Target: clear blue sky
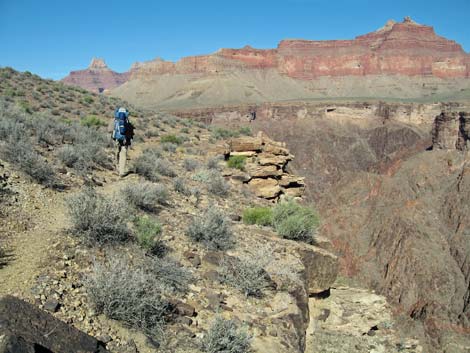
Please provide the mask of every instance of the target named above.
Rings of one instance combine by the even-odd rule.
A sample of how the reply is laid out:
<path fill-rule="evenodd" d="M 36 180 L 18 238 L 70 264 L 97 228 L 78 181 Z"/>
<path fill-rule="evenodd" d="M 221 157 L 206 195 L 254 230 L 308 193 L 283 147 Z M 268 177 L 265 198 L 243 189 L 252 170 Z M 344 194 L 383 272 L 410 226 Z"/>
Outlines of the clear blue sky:
<path fill-rule="evenodd" d="M 352 1 L 340 0 L 219 0 L 215 1 L 141 0 L 126 1 L 118 0 L 0 0 L 0 66 L 10 66 L 22 71 L 27 70 L 45 77 L 57 79 L 65 76 L 71 70 L 86 68 L 93 56 L 103 57 L 111 68 L 117 71 L 126 71 L 133 62 L 149 60 L 158 56 L 168 60 L 176 60 L 183 56 L 211 53 L 222 47 L 238 48 L 248 44 L 258 48 L 274 48 L 281 39 L 296 38 L 319 40 L 330 39 L 348 39 L 374 30 L 380 27 L 390 18 L 401 21 L 407 15 L 420 23 L 434 26 L 437 34 L 458 41 L 468 53 L 470 49 L 470 0 L 356 0 Z"/>

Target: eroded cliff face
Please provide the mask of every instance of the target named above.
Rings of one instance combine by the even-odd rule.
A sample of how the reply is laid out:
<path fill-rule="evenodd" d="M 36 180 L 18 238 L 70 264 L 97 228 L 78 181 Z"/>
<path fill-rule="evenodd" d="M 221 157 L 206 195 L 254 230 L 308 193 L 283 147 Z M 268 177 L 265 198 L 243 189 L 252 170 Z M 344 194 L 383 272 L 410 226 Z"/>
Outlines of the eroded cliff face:
<path fill-rule="evenodd" d="M 69 85 L 78 86 L 96 93 L 100 93 L 107 89 L 112 89 L 122 84 L 128 80 L 129 74 L 127 73 L 118 73 L 109 69 L 103 59 L 93 58 L 88 68 L 84 70 L 73 71 L 61 81 L 64 83 Z"/>
<path fill-rule="evenodd" d="M 131 70 L 131 78 L 145 78 L 145 73 L 160 74 L 216 73 L 221 71 L 240 68 L 247 69 L 260 69 L 273 68 L 290 77 L 298 79 L 309 80 L 322 76 L 359 76 L 388 74 L 414 76 L 433 76 L 442 78 L 469 77 L 468 56 L 458 43 L 436 35 L 433 28 L 429 26 L 419 25 L 408 18 L 401 23 L 390 21 L 382 28 L 374 32 L 348 40 L 315 41 L 305 40 L 282 40 L 276 49 L 262 50 L 247 46 L 241 49 L 222 49 L 214 54 L 184 58 L 175 63 L 166 62 L 159 59 L 145 63 L 134 65 Z"/>
<path fill-rule="evenodd" d="M 277 140 L 284 141 L 289 149 L 296 157 L 292 164 L 295 173 L 306 177 L 307 197 L 316 201 L 322 217 L 322 235 L 331 240 L 339 258 L 341 272 L 344 276 L 354 278 L 385 295 L 393 306 L 396 315 L 413 323 L 411 330 L 424 331 L 434 348 L 425 351 L 441 351 L 464 352 L 469 343 L 465 338 L 470 328 L 470 281 L 468 227 L 470 210 L 468 204 L 470 185 L 467 145 L 469 128 L 467 106 L 454 104 L 421 104 L 355 103 L 344 104 L 308 103 L 289 104 L 285 103 L 197 110 L 178 112 L 182 116 L 199 117 L 205 121 L 227 127 L 248 124 L 255 130 L 261 129 Z M 252 112 L 256 112 L 256 119 L 252 120 Z"/>
<path fill-rule="evenodd" d="M 310 40 L 282 40 L 275 49 L 257 49 L 247 46 L 240 49 L 221 49 L 213 54 L 185 57 L 176 62 L 165 61 L 159 58 L 146 62 L 133 64 L 128 72 L 121 74 L 116 73 L 105 67 L 91 67 L 86 70 L 74 71 L 63 82 L 79 85 L 84 88 L 94 90 L 98 88 L 111 89 L 129 80 L 151 80 L 166 75 L 202 75 L 206 77 L 216 77 L 222 73 L 242 72 L 246 71 L 267 72 L 271 70 L 282 76 L 302 81 L 310 81 L 323 77 L 403 76 L 448 79 L 464 79 L 470 77 L 470 56 L 464 52 L 460 45 L 455 42 L 436 35 L 432 27 L 417 24 L 407 17 L 402 23 L 390 21 L 381 29 L 349 40 L 314 41 Z"/>

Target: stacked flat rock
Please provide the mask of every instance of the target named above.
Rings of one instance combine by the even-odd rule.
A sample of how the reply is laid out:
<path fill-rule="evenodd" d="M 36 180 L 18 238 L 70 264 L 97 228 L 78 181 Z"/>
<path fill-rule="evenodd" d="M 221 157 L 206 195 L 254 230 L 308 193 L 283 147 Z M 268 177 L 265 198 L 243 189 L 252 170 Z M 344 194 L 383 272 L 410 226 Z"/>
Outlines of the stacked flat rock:
<path fill-rule="evenodd" d="M 304 178 L 287 172 L 287 165 L 294 157 L 286 147 L 284 143 L 274 141 L 261 132 L 255 137 L 246 136 L 237 138 L 233 138 L 226 143 L 217 147 L 218 153 L 224 154 L 226 159 L 232 156 L 246 156 L 244 171 L 228 170 L 224 171 L 224 175 L 230 177 L 235 182 L 247 183 L 257 196 L 268 199 L 277 199 L 282 195 L 286 195 L 292 197 L 300 197 L 304 194 L 305 185 Z"/>

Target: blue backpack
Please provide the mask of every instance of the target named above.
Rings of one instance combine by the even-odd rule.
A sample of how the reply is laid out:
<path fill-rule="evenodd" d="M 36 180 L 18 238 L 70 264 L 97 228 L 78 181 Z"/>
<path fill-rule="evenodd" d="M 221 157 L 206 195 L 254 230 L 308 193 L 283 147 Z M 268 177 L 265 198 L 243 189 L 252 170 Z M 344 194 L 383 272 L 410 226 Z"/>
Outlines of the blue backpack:
<path fill-rule="evenodd" d="M 126 139 L 126 136 L 129 123 L 128 116 L 129 118 L 129 113 L 126 109 L 122 108 L 118 108 L 120 109 L 116 109 L 114 117 L 114 123 L 113 138 L 114 140 L 123 141 Z"/>

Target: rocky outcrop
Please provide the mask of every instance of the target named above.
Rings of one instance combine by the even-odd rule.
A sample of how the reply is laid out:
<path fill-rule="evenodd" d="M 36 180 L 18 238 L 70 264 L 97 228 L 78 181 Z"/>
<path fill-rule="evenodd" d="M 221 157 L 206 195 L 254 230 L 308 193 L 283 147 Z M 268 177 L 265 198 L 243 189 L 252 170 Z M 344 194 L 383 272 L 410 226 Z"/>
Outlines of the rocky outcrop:
<path fill-rule="evenodd" d="M 68 76 L 61 80 L 64 83 L 68 85 L 78 86 L 96 93 L 100 93 L 105 90 L 114 88 L 122 84 L 128 80 L 129 74 L 127 73 L 118 73 L 109 69 L 103 59 L 97 58 L 93 58 L 88 68 L 84 70 L 72 71 Z"/>
<path fill-rule="evenodd" d="M 260 131 L 256 137 L 246 137 L 232 138 L 228 143 L 224 143 L 216 148 L 219 153 L 223 153 L 226 159 L 235 156 L 241 156 L 245 157 L 244 171 L 238 172 L 229 169 L 224 172 L 225 176 L 230 176 L 234 182 L 243 182 L 248 184 L 248 185 L 258 197 L 269 199 L 276 199 L 282 195 L 286 195 L 292 197 L 300 197 L 303 195 L 305 188 L 304 178 L 291 174 L 287 170 L 288 162 L 294 158 L 286 147 L 285 143 L 276 142 Z"/>
<path fill-rule="evenodd" d="M 435 117 L 432 133 L 433 149 L 445 149 L 450 150 L 454 149 L 461 150 L 467 150 L 469 146 L 470 130 L 470 117 L 468 113 L 462 112 L 459 113 L 455 112 L 443 112 L 439 115 Z"/>
<path fill-rule="evenodd" d="M 54 353 L 103 353 L 107 352 L 103 344 L 92 337 L 64 323 L 47 313 L 36 308 L 32 305 L 15 297 L 10 296 L 6 296 L 0 299 L 0 353 L 33 353 L 37 352 Z"/>

